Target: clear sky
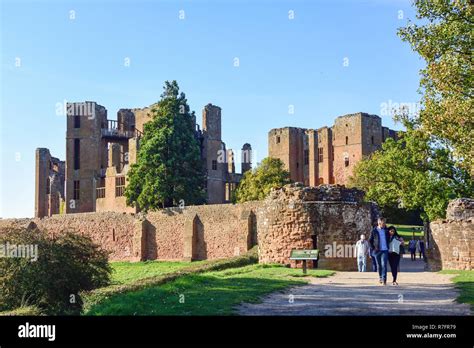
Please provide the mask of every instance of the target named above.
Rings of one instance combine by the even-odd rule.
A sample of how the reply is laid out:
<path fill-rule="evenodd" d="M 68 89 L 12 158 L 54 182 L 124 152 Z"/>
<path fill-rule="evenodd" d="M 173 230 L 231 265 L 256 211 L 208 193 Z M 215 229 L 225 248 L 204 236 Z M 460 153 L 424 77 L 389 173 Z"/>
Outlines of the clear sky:
<path fill-rule="evenodd" d="M 149 106 L 158 100 L 165 80 L 177 80 L 200 124 L 202 107 L 210 102 L 222 108 L 222 135 L 227 147 L 239 151 L 245 142 L 251 143 L 258 161 L 267 156 L 267 133 L 272 128 L 288 126 L 315 128 L 332 124 L 335 116 L 362 111 L 380 115 L 384 125 L 397 129 L 389 115 L 381 115 L 381 103 L 400 102 L 414 103 L 418 101 L 418 72 L 423 62 L 396 35 L 397 28 L 406 24 L 407 18 L 416 19 L 409 0 L 326 0 L 288 1 L 268 0 L 114 1 L 42 1 L 0 0 L 1 4 L 1 126 L 0 217 L 26 217 L 34 215 L 34 190 L 35 148 L 48 147 L 53 156 L 65 159 L 65 117 L 57 113 L 57 104 L 66 101 L 96 101 L 107 108 L 109 118 L 116 118 L 117 109 Z"/>

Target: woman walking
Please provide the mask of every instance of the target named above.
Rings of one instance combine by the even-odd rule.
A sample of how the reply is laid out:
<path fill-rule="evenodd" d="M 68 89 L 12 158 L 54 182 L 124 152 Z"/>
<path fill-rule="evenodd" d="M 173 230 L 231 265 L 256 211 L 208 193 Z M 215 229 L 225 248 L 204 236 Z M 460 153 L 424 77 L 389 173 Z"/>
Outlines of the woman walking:
<path fill-rule="evenodd" d="M 400 261 L 400 247 L 403 242 L 403 240 L 398 234 L 394 226 L 390 226 L 388 229 L 390 237 L 389 238 L 389 248 L 388 259 L 393 279 L 392 285 L 398 285 L 397 281 L 398 269 Z"/>

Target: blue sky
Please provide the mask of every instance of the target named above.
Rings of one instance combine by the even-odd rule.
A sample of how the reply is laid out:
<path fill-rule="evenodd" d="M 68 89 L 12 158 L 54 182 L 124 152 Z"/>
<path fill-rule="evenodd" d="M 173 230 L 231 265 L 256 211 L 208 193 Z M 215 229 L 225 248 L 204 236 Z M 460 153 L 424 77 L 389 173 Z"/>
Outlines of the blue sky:
<path fill-rule="evenodd" d="M 227 147 L 238 151 L 245 142 L 251 143 L 259 161 L 267 155 L 267 133 L 272 128 L 288 126 L 315 128 L 332 124 L 335 116 L 362 111 L 380 115 L 387 126 L 398 129 L 389 115 L 381 115 L 381 104 L 390 102 L 418 102 L 419 96 L 417 92 L 422 61 L 396 34 L 397 28 L 416 17 L 409 1 L 379 0 L 235 1 L 198 0 L 186 1 L 23 1 L 1 0 L 1 125 L 0 217 L 25 217 L 34 215 L 34 154 L 37 147 L 48 147 L 54 156 L 65 159 L 65 117 L 56 114 L 56 103 L 93 100 L 106 107 L 110 118 L 114 119 L 119 108 L 145 107 L 158 100 L 165 80 L 175 79 L 186 94 L 192 110 L 196 111 L 200 124 L 202 107 L 210 102 L 222 108 L 222 135 Z M 294 18 L 290 19 L 290 11 L 294 11 Z M 234 66 L 236 57 L 240 66 Z"/>

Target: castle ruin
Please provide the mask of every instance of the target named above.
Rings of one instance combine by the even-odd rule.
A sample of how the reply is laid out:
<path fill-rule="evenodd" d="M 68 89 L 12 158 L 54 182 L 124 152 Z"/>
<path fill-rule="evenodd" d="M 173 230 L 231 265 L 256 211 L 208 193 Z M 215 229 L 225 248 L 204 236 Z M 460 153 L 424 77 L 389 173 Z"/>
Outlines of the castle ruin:
<path fill-rule="evenodd" d="M 151 120 L 153 109 L 156 105 L 140 109 L 120 109 L 117 113 L 117 120 L 108 120 L 106 108 L 92 101 L 67 103 L 66 162 L 53 157 L 48 149 L 40 148 L 36 150 L 35 201 L 35 217 L 42 217 L 62 213 L 104 212 L 108 211 L 136 213 L 136 208 L 126 205 L 124 193 L 127 182 L 127 173 L 131 164 L 136 163 L 139 146 L 145 123 Z M 235 173 L 233 150 L 227 150 L 221 136 L 221 108 L 207 103 L 202 112 L 202 131 L 194 119 L 194 131 L 200 147 L 202 163 L 206 178 L 207 204 L 216 204 L 229 202 L 233 193 L 244 172 L 251 169 L 251 146 L 247 142 L 242 149 L 242 173 Z"/>
<path fill-rule="evenodd" d="M 381 125 L 381 117 L 360 112 L 353 114 L 337 117 L 333 126 L 316 129 L 308 129 L 292 127 L 273 129 L 268 133 L 268 147 L 269 157 L 278 158 L 284 163 L 286 168 L 290 173 L 291 181 L 300 182 L 307 186 L 315 186 L 323 184 L 347 184 L 356 163 L 380 148 L 382 143 L 388 138 L 396 139 L 397 135 L 395 131 Z"/>

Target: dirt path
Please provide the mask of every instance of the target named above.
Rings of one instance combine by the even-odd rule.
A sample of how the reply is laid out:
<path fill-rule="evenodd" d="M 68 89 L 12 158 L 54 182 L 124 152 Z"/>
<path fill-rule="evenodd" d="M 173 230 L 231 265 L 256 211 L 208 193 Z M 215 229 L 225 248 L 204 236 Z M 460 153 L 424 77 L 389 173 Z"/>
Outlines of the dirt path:
<path fill-rule="evenodd" d="M 404 258 L 400 266 L 401 272 L 398 277 L 399 286 L 394 286 L 390 283 L 386 286 L 378 285 L 378 274 L 371 272 L 362 273 L 356 272 L 337 272 L 334 276 L 326 278 L 312 278 L 310 284 L 292 288 L 284 292 L 274 293 L 264 298 L 262 303 L 256 304 L 242 304 L 238 309 L 238 314 L 243 315 L 363 315 L 472 315 L 469 305 L 455 302 L 458 291 L 450 280 L 453 275 L 443 275 L 436 273 L 423 271 L 423 261 L 412 262 L 409 258 Z M 392 279 L 389 271 L 388 282 Z"/>

